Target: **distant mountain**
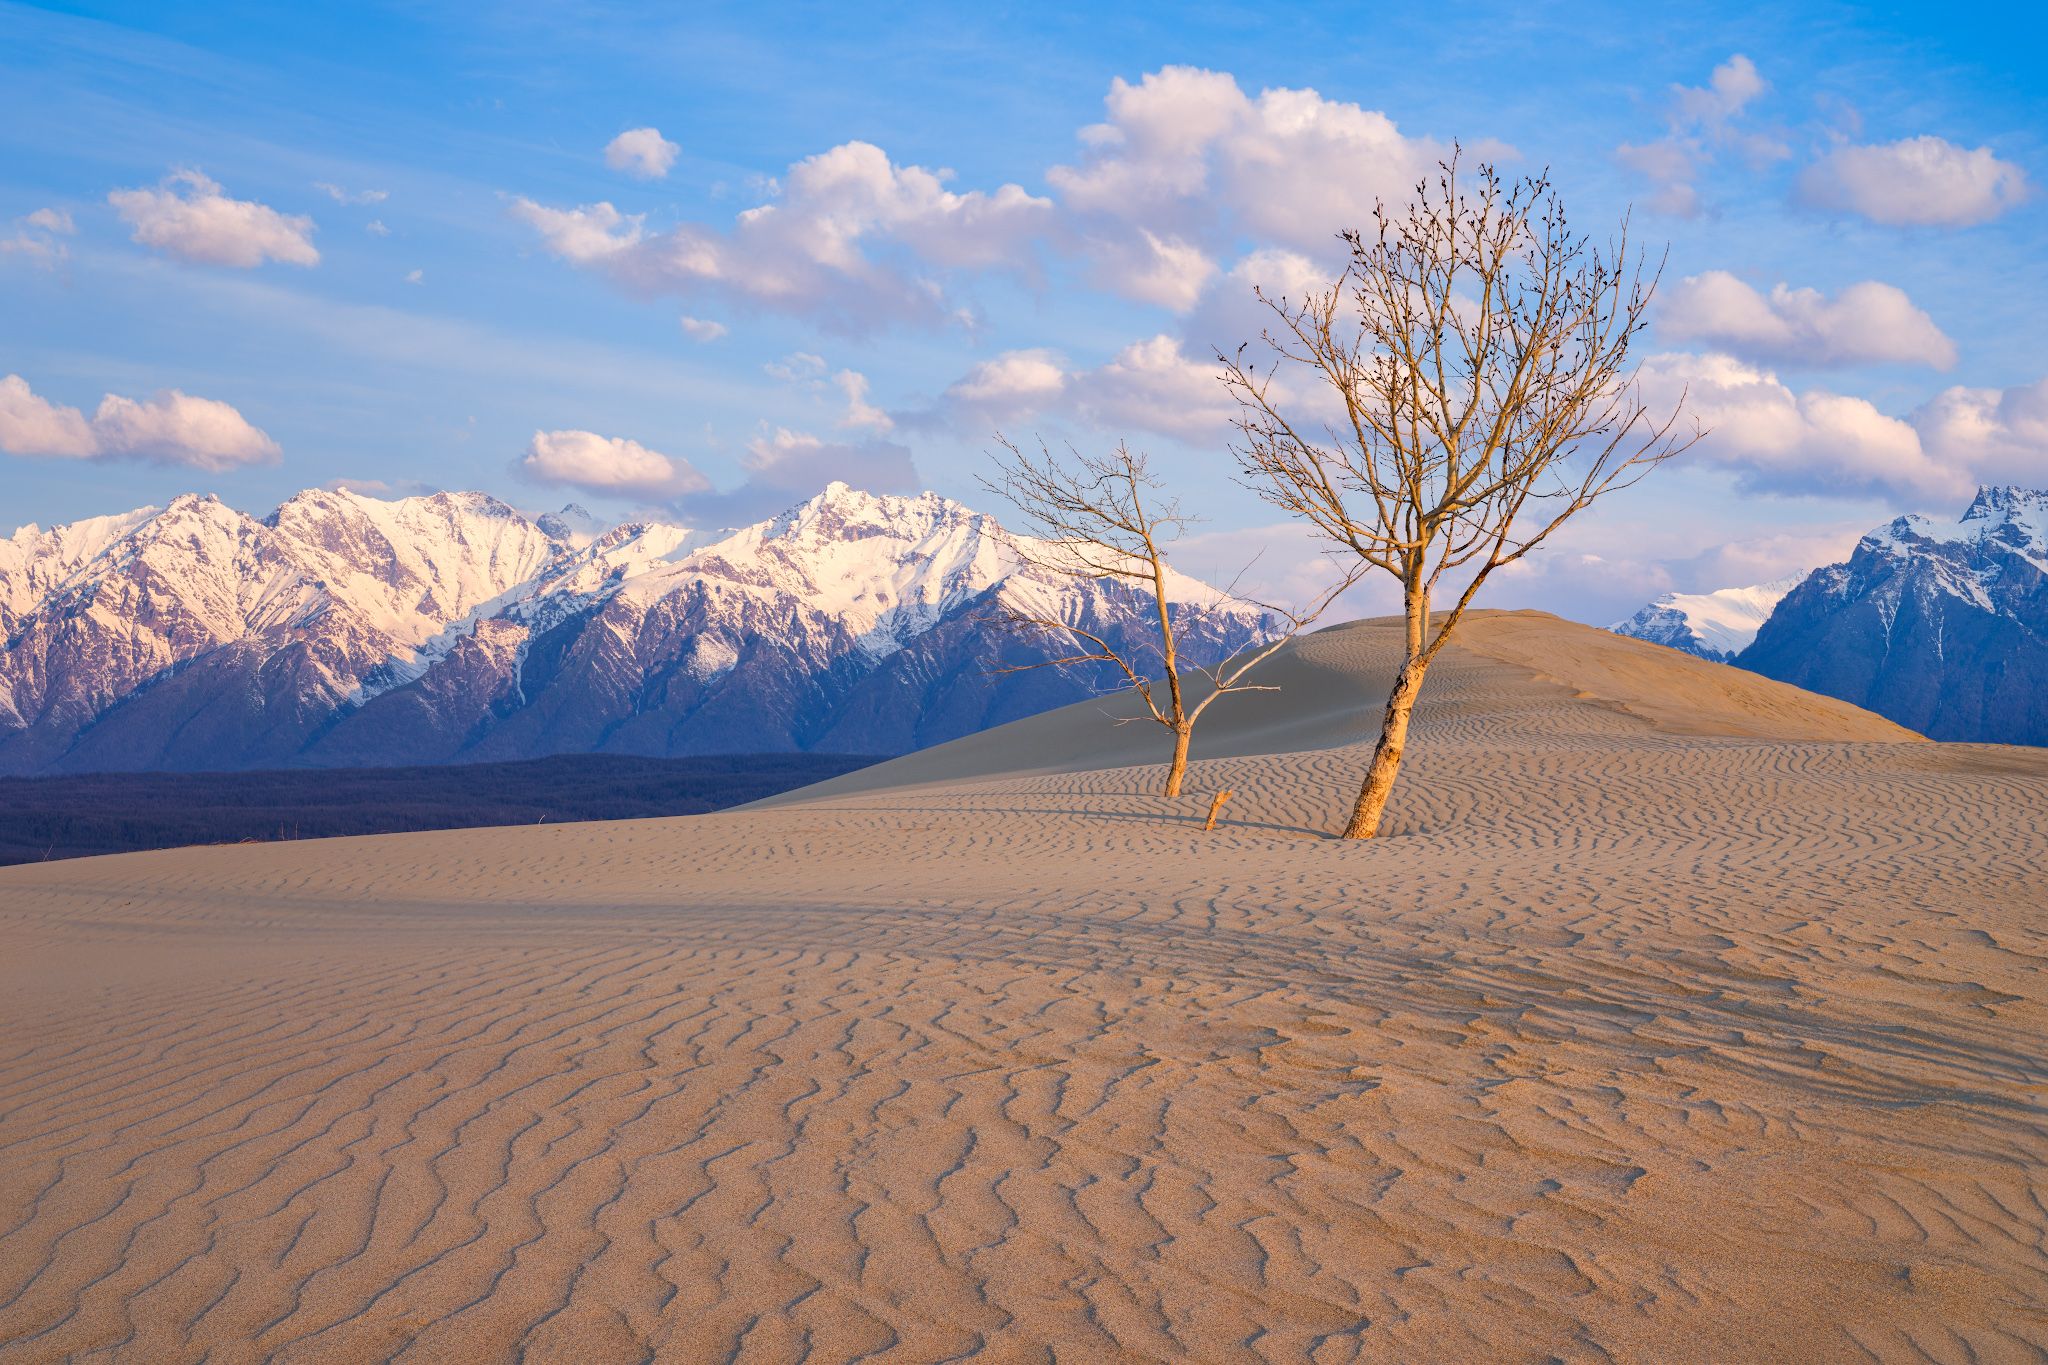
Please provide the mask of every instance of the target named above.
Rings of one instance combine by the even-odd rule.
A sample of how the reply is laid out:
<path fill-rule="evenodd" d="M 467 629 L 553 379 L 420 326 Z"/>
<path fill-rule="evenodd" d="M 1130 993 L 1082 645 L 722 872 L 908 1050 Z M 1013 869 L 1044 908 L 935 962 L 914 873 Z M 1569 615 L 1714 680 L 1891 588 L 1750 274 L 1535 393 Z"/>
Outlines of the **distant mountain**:
<path fill-rule="evenodd" d="M 1797 573 L 1765 584 L 1694 594 L 1667 593 L 1609 629 L 1615 633 L 1658 643 L 1711 660 L 1729 662 L 1748 647 L 1776 605 L 1806 575 Z"/>
<path fill-rule="evenodd" d="M 1816 570 L 1784 597 L 1736 663 L 1759 673 L 1859 704 L 1935 738 L 2048 745 L 2048 491 L 1992 486 L 1981 491 L 1955 523 L 1905 515 L 1863 537 L 1848 562 Z"/>
<path fill-rule="evenodd" d="M 899 753 L 1087 696 L 1107 679 L 1094 670 L 999 671 L 1038 656 L 1041 646 L 991 622 L 1006 604 L 1023 603 L 1134 645 L 1151 629 L 1146 601 L 1122 585 L 1059 580 L 1018 562 L 992 519 L 935 495 L 878 498 L 838 483 L 786 514 L 702 545 L 696 532 L 651 521 L 602 530 L 578 507 L 530 520 L 483 493 L 450 493 L 387 502 L 340 490 L 302 492 L 260 521 L 202 496 L 46 531 L 29 526 L 0 545 L 0 773 L 25 773 L 441 763 L 590 752 L 660 756 L 738 752 Z M 1269 615 L 1191 579 L 1173 582 L 1185 646 L 1193 658 L 1220 658 L 1278 628 Z"/>

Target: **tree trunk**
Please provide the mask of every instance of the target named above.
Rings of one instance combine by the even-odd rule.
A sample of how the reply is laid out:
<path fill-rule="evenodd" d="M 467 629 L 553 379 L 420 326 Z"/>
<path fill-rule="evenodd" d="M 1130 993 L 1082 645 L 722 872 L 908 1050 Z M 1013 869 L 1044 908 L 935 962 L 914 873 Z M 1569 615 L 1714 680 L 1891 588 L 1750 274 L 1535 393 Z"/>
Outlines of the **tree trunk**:
<path fill-rule="evenodd" d="M 1165 795 L 1170 798 L 1180 796 L 1187 767 L 1192 727 L 1188 726 L 1174 729 L 1174 746 L 1166 781 Z"/>
<path fill-rule="evenodd" d="M 1411 654 L 1397 676 L 1386 706 L 1380 736 L 1343 837 L 1349 840 L 1374 838 L 1396 781 L 1414 704 L 1423 682 L 1427 664 Z"/>

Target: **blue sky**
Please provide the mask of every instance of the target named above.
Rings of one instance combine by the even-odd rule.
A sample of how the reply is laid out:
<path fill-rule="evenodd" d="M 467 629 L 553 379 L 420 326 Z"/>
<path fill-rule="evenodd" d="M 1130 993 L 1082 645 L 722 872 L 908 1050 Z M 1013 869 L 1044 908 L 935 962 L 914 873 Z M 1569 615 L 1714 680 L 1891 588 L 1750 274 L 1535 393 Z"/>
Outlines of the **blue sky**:
<path fill-rule="evenodd" d="M 1262 549 L 1259 573 L 1282 594 L 1315 576 L 1309 550 L 1234 485 L 1205 356 L 1250 326 L 1245 291 L 1327 268 L 1332 235 L 1457 138 L 1520 172 L 1548 165 L 1577 224 L 1602 232 L 1633 204 L 1636 239 L 1671 249 L 1662 304 L 1644 351 L 1653 383 L 1690 386 L 1713 434 L 1684 460 L 1593 516 L 1549 559 L 1495 588 L 1493 601 L 1607 620 L 1656 592 L 1754 581 L 1839 556 L 1858 532 L 1904 509 L 1955 512 L 1978 481 L 2048 482 L 2043 30 L 2020 11 L 1887 7 L 1417 6 L 1394 16 L 1350 6 L 956 7 L 517 5 L 0 7 L 0 524 L 51 523 L 207 490 L 259 514 L 296 489 L 341 480 L 369 489 L 482 488 L 532 510 L 574 499 L 607 516 L 655 513 L 715 525 L 767 514 L 836 475 L 883 490 L 928 487 L 971 501 L 993 432 L 1145 445 L 1208 520 L 1186 567 L 1216 573 Z"/>

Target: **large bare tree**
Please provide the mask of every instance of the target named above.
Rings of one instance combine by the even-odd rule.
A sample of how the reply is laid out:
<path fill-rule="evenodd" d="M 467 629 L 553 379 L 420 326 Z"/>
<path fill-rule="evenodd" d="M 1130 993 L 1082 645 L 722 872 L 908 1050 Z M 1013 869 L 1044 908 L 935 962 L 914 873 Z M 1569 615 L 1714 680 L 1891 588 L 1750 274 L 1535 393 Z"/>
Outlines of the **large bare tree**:
<path fill-rule="evenodd" d="M 1121 647 L 1078 623 L 1017 608 L 1007 609 L 1004 619 L 1012 626 L 1041 633 L 1062 644 L 1052 656 L 1005 671 L 1100 662 L 1114 665 L 1147 710 L 1142 717 L 1165 727 L 1173 737 L 1163 794 L 1177 798 L 1182 792 L 1194 726 L 1210 705 L 1230 692 L 1278 690 L 1243 681 L 1252 670 L 1315 620 L 1356 577 L 1346 577 L 1312 607 L 1299 611 L 1254 603 L 1287 624 L 1274 638 L 1211 665 L 1190 667 L 1181 655 L 1176 605 L 1171 602 L 1168 548 L 1191 523 L 1174 498 L 1161 496 L 1162 484 L 1150 472 L 1147 457 L 1121 442 L 1106 456 L 1072 451 L 1062 460 L 1042 445 L 1035 459 L 1006 438 L 996 437 L 1007 456 L 996 457 L 997 477 L 981 483 L 1014 506 L 1023 519 L 1010 547 L 1025 562 L 1056 576 L 1127 583 L 1148 597 L 1156 614 L 1157 638 L 1140 647 Z M 1204 696 L 1192 697 L 1191 672 L 1208 685 Z"/>
<path fill-rule="evenodd" d="M 1334 285 L 1297 300 L 1259 295 L 1275 315 L 1260 344 L 1221 355 L 1224 381 L 1238 402 L 1236 451 L 1251 486 L 1271 504 L 1304 521 L 1342 556 L 1398 580 L 1406 623 L 1405 650 L 1344 837 L 1376 835 L 1399 769 L 1413 708 L 1427 670 L 1492 572 L 1532 552 L 1565 522 L 1607 493 L 1629 486 L 1698 437 L 1677 430 L 1684 397 L 1661 415 L 1646 407 L 1630 357 L 1659 275 L 1628 249 L 1627 221 L 1605 246 L 1572 232 L 1547 176 L 1505 182 L 1489 165 L 1462 182 L 1455 154 L 1401 212 L 1378 206 L 1372 233 L 1343 233 L 1350 261 Z"/>

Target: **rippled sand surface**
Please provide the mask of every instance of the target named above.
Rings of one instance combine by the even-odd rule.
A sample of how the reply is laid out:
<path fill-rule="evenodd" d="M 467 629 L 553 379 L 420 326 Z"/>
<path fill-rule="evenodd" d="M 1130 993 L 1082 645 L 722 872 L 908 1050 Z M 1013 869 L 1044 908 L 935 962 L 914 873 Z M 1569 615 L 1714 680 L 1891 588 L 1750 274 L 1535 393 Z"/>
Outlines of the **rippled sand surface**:
<path fill-rule="evenodd" d="M 1220 701 L 1183 801 L 1153 795 L 1155 736 L 1084 705 L 858 774 L 774 805 L 712 817 L 176 851 L 0 870 L 0 1360 L 806 1360 L 2043 1360 L 2048 1334 L 2048 753 L 1923 743 L 1863 712 L 1638 643 L 1522 614 L 1480 617 L 1432 676 L 1387 840 L 1332 842 L 1394 638 L 1377 624 L 1324 631 L 1275 664 L 1285 691 Z M 1215 834 L 1197 828 L 1217 787 L 1236 792 Z"/>

